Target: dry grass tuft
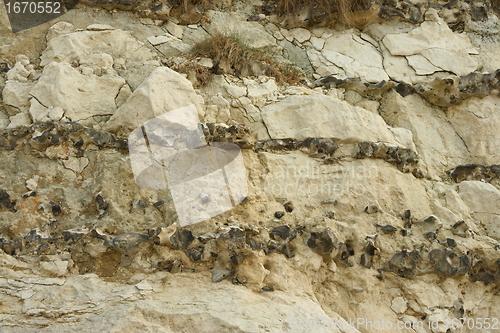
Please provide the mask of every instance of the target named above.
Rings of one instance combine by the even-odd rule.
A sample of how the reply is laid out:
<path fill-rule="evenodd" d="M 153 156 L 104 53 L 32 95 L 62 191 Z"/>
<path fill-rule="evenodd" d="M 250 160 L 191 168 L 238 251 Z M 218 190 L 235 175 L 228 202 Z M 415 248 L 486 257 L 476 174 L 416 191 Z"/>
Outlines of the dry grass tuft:
<path fill-rule="evenodd" d="M 172 0 L 174 1 L 170 1 L 170 5 L 174 7 L 183 7 L 186 12 L 189 8 L 195 6 L 199 6 L 203 8 L 209 8 L 212 3 L 211 1 L 207 0 Z"/>
<path fill-rule="evenodd" d="M 291 14 L 295 14 L 306 8 L 313 10 L 317 13 L 322 13 L 323 16 L 327 17 L 335 14 L 339 16 L 340 21 L 346 24 L 352 24 L 350 14 L 355 11 L 363 8 L 366 1 L 364 0 L 271 0 L 269 1 L 275 5 L 279 15 Z"/>
<path fill-rule="evenodd" d="M 366 5 L 366 0 L 267 0 L 266 3 L 271 4 L 275 7 L 278 15 L 295 14 L 306 8 L 313 9 L 316 13 L 320 13 L 326 17 L 336 14 L 342 23 L 350 24 L 350 15 L 353 11 L 361 9 Z M 194 8 L 198 8 L 201 10 L 214 9 L 215 7 L 222 6 L 231 7 L 234 0 L 173 0 L 169 2 L 172 7 L 181 9 L 181 12 L 188 12 Z"/>
<path fill-rule="evenodd" d="M 192 76 L 195 71 L 196 77 L 202 85 L 208 82 L 212 74 L 229 74 L 242 77 L 247 76 L 256 76 L 265 75 L 273 77 L 279 82 L 285 82 L 291 84 L 296 84 L 300 81 L 299 72 L 300 71 L 290 65 L 276 62 L 272 54 L 264 51 L 251 48 L 246 45 L 236 37 L 227 36 L 218 34 L 193 46 L 191 53 L 191 61 L 180 67 L 174 68 L 178 71 Z M 211 69 L 197 65 L 195 58 L 205 57 L 213 60 L 214 65 Z"/>
<path fill-rule="evenodd" d="M 180 13 L 190 12 L 194 9 L 198 8 L 200 10 L 206 10 L 213 9 L 219 6 L 226 4 L 227 0 L 226 1 L 222 0 L 212 0 L 214 1 L 206 0 L 171 0 L 169 3 L 172 8 L 177 8 Z M 233 1 L 229 0 L 229 4 Z"/>

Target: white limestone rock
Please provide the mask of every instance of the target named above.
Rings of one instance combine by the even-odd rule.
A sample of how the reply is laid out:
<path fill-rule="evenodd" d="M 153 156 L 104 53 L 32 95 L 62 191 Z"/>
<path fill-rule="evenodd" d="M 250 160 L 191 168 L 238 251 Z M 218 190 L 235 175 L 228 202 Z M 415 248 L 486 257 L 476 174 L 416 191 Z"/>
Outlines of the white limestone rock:
<path fill-rule="evenodd" d="M 325 58 L 333 64 L 343 69 L 348 77 L 358 77 L 369 82 L 379 82 L 383 80 L 390 80 L 383 66 L 383 59 L 381 53 L 369 42 L 361 38 L 351 30 L 340 33 L 336 33 L 327 39 L 323 48 L 322 53 Z"/>
<path fill-rule="evenodd" d="M 388 129 L 394 134 L 395 138 L 400 144 L 402 146 L 406 148 L 411 149 L 414 151 L 418 151 L 414 143 L 413 138 L 413 132 L 410 130 L 405 128 L 397 127 L 393 127 Z"/>
<path fill-rule="evenodd" d="M 391 34 L 387 34 L 382 41 L 385 46 L 393 56 L 407 56 L 411 66 L 420 74 L 424 75 L 431 74 L 437 71 L 449 71 L 458 75 L 466 75 L 475 70 L 479 67 L 479 63 L 469 55 L 478 53 L 477 52 L 466 35 L 462 34 L 454 33 L 443 20 L 438 17 L 432 15 L 428 15 L 429 19 L 425 21 L 418 27 L 407 33 Z M 427 62 L 418 57 L 408 58 L 415 55 L 419 55 L 425 58 Z"/>
<path fill-rule="evenodd" d="M 393 56 L 385 46 L 381 42 L 380 48 L 382 52 L 383 56 L 383 62 L 384 68 L 391 79 L 395 81 L 408 83 L 409 84 L 415 84 L 420 81 L 421 81 L 422 77 L 417 75 L 416 71 L 413 67 L 409 65 L 409 59 L 405 57 L 401 56 Z"/>
<path fill-rule="evenodd" d="M 149 36 L 148 41 L 160 51 L 163 56 L 167 57 L 171 57 L 180 55 L 184 53 L 188 53 L 191 49 L 192 45 L 188 44 L 177 38 L 171 35 L 164 35 L 160 36 L 156 36 L 150 37 Z"/>
<path fill-rule="evenodd" d="M 397 297 L 392 300 L 391 308 L 395 313 L 400 314 L 401 314 L 407 311 L 408 305 L 407 301 L 402 297 Z"/>
<path fill-rule="evenodd" d="M 233 85 L 226 84 L 224 87 L 230 96 L 236 99 L 247 95 L 247 88 Z"/>
<path fill-rule="evenodd" d="M 132 94 L 132 92 L 129 85 L 125 84 L 120 90 L 118 94 L 115 99 L 115 101 L 117 108 L 118 108 L 123 105 Z"/>
<path fill-rule="evenodd" d="M 152 45 L 155 46 L 165 43 L 174 40 L 166 35 L 161 35 L 159 36 L 152 36 L 147 38 L 148 42 Z"/>
<path fill-rule="evenodd" d="M 213 68 L 214 67 L 214 63 L 212 59 L 211 58 L 203 57 L 198 60 L 197 59 L 197 63 L 201 66 L 209 68 Z"/>
<path fill-rule="evenodd" d="M 67 273 L 69 266 L 69 262 L 58 259 L 51 261 L 41 261 L 40 264 L 41 270 L 53 276 L 56 276 L 61 277 L 67 274 Z"/>
<path fill-rule="evenodd" d="M 451 169 L 460 164 L 466 164 L 469 154 L 467 148 L 451 124 L 447 121 L 445 113 L 432 107 L 424 100 L 419 95 L 415 94 L 403 97 L 394 90 L 386 94 L 381 104 L 381 115 L 390 126 L 406 128 L 412 132 L 417 152 L 427 167 L 429 174 L 436 175 Z"/>
<path fill-rule="evenodd" d="M 317 50 L 313 49 L 307 49 L 307 55 L 311 64 L 316 71 L 317 75 L 321 77 L 330 76 L 328 75 L 336 74 L 345 77 L 345 71 L 341 68 L 333 64 L 325 58 L 321 52 Z"/>
<path fill-rule="evenodd" d="M 92 24 L 88 26 L 87 25 L 86 30 L 91 31 L 103 31 L 114 30 L 116 29 L 112 26 L 107 24 Z"/>
<path fill-rule="evenodd" d="M 407 56 L 406 58 L 408 62 L 408 63 L 415 71 L 417 75 L 429 75 L 434 73 L 438 71 L 442 71 L 444 69 L 442 68 L 434 65 L 425 57 L 421 54 L 414 54 L 416 55 Z"/>
<path fill-rule="evenodd" d="M 203 26 L 210 35 L 214 35 L 218 33 L 228 36 L 232 36 L 236 37 L 244 44 L 252 48 L 276 47 L 276 39 L 270 34 L 266 30 L 262 25 L 257 22 L 246 21 L 246 19 L 237 13 L 233 12 L 229 12 L 207 11 L 206 16 L 212 22 L 209 24 L 204 24 Z"/>
<path fill-rule="evenodd" d="M 346 102 L 327 96 L 319 94 L 305 96 L 291 96 L 278 103 L 267 105 L 262 110 L 262 115 L 272 139 L 282 139 L 291 138 L 300 140 L 310 137 L 326 137 L 345 142 L 355 142 L 364 141 L 396 143 L 393 133 L 389 130 L 387 125 L 380 116 L 362 108 L 353 106 Z"/>
<path fill-rule="evenodd" d="M 193 45 L 209 38 L 210 36 L 204 28 L 200 26 L 194 25 L 196 26 L 187 26 L 183 33 L 182 41 L 187 44 Z"/>
<path fill-rule="evenodd" d="M 325 40 L 321 38 L 315 37 L 311 37 L 310 41 L 312 45 L 316 50 L 321 51 L 323 49 L 325 42 Z"/>
<path fill-rule="evenodd" d="M 194 104 L 196 105 L 200 116 L 203 112 L 203 98 L 195 92 L 190 82 L 180 74 L 167 67 L 157 67 L 150 75 L 133 93 L 122 106 L 118 108 L 106 125 L 106 129 L 112 131 L 120 131 L 127 134 L 138 126 L 151 119 L 167 112 Z"/>
<path fill-rule="evenodd" d="M 0 110 L 0 129 L 6 129 L 10 122 L 8 114 L 2 110 Z"/>
<path fill-rule="evenodd" d="M 46 36 L 47 41 L 51 39 L 62 35 L 71 33 L 75 31 L 75 27 L 69 22 L 64 21 L 60 21 L 55 24 L 49 28 L 49 29 Z"/>
<path fill-rule="evenodd" d="M 290 42 L 293 42 L 294 38 L 290 31 L 286 29 L 281 28 L 280 31 L 281 35 L 287 40 Z"/>
<path fill-rule="evenodd" d="M 21 112 L 9 118 L 10 122 L 6 128 L 8 129 L 15 128 L 21 126 L 31 125 L 32 121 L 30 115 L 28 112 Z"/>
<path fill-rule="evenodd" d="M 39 318 L 62 318 L 44 325 L 43 330 L 48 333 L 65 331 L 140 332 L 156 331 L 161 332 L 172 332 L 182 330 L 192 332 L 201 332 L 200 327 L 205 332 L 239 332 L 243 333 L 258 332 L 265 326 L 270 332 L 281 332 L 292 329 L 298 333 L 310 332 L 309 325 L 321 325 L 326 321 L 337 322 L 344 327 L 349 327 L 349 323 L 333 311 L 325 312 L 318 303 L 312 300 L 309 296 L 292 294 L 278 290 L 271 293 L 256 293 L 247 288 L 226 282 L 214 283 L 207 281 L 206 276 L 195 273 L 188 276 L 156 273 L 135 284 L 127 284 L 115 282 L 106 282 L 95 274 L 78 275 L 66 278 L 25 279 L 9 280 L 13 285 L 1 283 L 2 288 L 10 291 L 11 297 L 22 304 L 22 312 L 27 316 L 24 325 L 39 326 Z M 346 332 L 360 333 L 354 328 L 340 330 L 334 326 L 329 331 L 336 333 Z M 13 318 L 7 315 L 3 323 L 10 324 Z M 43 266 L 56 273 L 60 272 L 47 264 Z M 10 326 L 9 331 L 17 333 L 20 328 Z M 168 279 L 168 283 L 162 283 L 162 279 Z M 275 320 L 278 313 L 281 319 Z"/>
<path fill-rule="evenodd" d="M 475 163 L 490 165 L 500 163 L 500 138 L 497 131 L 500 127 L 500 116 L 499 112 L 500 106 L 500 97 L 496 96 L 489 96 L 482 99 L 476 98 L 472 98 L 468 99 L 458 106 L 450 106 L 447 113 L 449 120 L 457 132 L 466 144 Z"/>
<path fill-rule="evenodd" d="M 60 107 L 49 107 L 47 110 L 47 115 L 50 120 L 59 121 L 64 115 L 64 110 Z"/>
<path fill-rule="evenodd" d="M 71 63 L 80 60 L 83 56 L 87 56 L 94 53 L 106 53 L 110 55 L 115 59 L 120 58 L 133 57 L 128 61 L 146 61 L 153 58 L 153 54 L 141 42 L 136 39 L 128 32 L 118 29 L 113 30 L 95 31 L 78 31 L 50 39 L 47 44 L 47 49 L 42 53 L 40 66 L 45 66 L 53 61 Z"/>
<path fill-rule="evenodd" d="M 31 101 L 30 110 L 29 108 L 29 113 L 31 117 L 35 122 L 44 121 L 48 121 L 48 108 L 43 105 L 38 101 L 34 98 Z"/>
<path fill-rule="evenodd" d="M 291 29 L 290 32 L 293 37 L 297 42 L 301 44 L 311 39 L 311 33 L 309 30 L 302 28 L 294 28 L 296 29 Z"/>
<path fill-rule="evenodd" d="M 40 177 L 36 176 L 34 176 L 34 177 L 27 180 L 26 183 L 26 188 L 33 191 L 38 187 L 38 182 Z"/>
<path fill-rule="evenodd" d="M 171 21 L 168 21 L 166 25 L 166 28 L 169 33 L 179 39 L 182 39 L 184 31 L 182 26 L 178 25 Z"/>
<path fill-rule="evenodd" d="M 9 115 L 13 116 L 18 113 L 28 111 L 29 107 L 29 101 L 30 97 L 29 93 L 35 82 L 22 82 L 15 80 L 8 80 L 2 93 L 3 102 Z"/>
<path fill-rule="evenodd" d="M 500 191 L 491 184 L 478 181 L 464 181 L 459 184 L 459 195 L 468 206 L 473 210 L 475 218 L 483 225 L 486 232 L 489 236 L 500 241 L 500 217 L 498 213 L 500 210 Z"/>
<path fill-rule="evenodd" d="M 263 107 L 267 98 L 270 97 L 271 93 L 266 89 L 265 88 L 258 85 L 251 84 L 247 86 L 248 92 L 247 96 L 251 101 L 254 105 L 256 105 L 260 107 Z"/>
<path fill-rule="evenodd" d="M 69 156 L 67 160 L 62 160 L 64 167 L 73 171 L 76 173 L 81 173 L 89 163 L 89 159 L 85 157 L 79 158 L 71 156 Z"/>
<path fill-rule="evenodd" d="M 468 52 L 442 49 L 438 48 L 431 48 L 431 49 L 422 50 L 421 54 L 424 58 L 428 59 L 430 63 L 439 68 L 441 68 L 445 71 L 449 71 L 458 75 L 466 75 L 474 71 L 480 67 L 478 62 L 477 62 L 470 56 Z"/>
<path fill-rule="evenodd" d="M 114 62 L 112 56 L 106 53 L 93 53 L 93 54 L 82 56 L 79 61 L 80 66 L 84 66 L 92 69 L 95 74 L 99 76 L 103 74 L 112 70 Z"/>
<path fill-rule="evenodd" d="M 87 119 L 93 116 L 102 115 L 109 115 L 114 113 L 117 107 L 115 101 L 115 97 L 126 83 L 124 79 L 117 75 L 105 75 L 101 76 L 91 75 L 87 76 L 80 73 L 68 63 L 60 63 L 54 62 L 45 66 L 41 77 L 33 88 L 30 93 L 33 97 L 30 112 L 35 120 L 41 116 L 37 111 L 39 107 L 38 102 L 45 108 L 52 107 L 59 107 L 63 109 L 67 118 L 73 121 L 77 121 Z"/>
<path fill-rule="evenodd" d="M 16 80 L 22 82 L 27 82 L 29 77 L 30 73 L 25 67 L 22 62 L 19 61 L 15 63 L 14 67 L 10 69 L 7 73 L 7 79 L 10 80 Z"/>
<path fill-rule="evenodd" d="M 106 28 L 102 27 L 98 29 L 91 26 L 92 30 L 76 31 L 72 33 L 61 35 L 48 40 L 47 47 L 42 54 L 41 58 L 40 66 L 44 67 L 52 62 L 57 62 L 78 63 L 81 59 L 94 53 L 107 54 L 112 57 L 115 65 L 115 69 L 125 78 L 132 89 L 136 88 L 153 69 L 159 65 L 157 58 L 154 53 L 150 50 L 141 42 L 132 36 L 130 32 L 117 29 Z"/>

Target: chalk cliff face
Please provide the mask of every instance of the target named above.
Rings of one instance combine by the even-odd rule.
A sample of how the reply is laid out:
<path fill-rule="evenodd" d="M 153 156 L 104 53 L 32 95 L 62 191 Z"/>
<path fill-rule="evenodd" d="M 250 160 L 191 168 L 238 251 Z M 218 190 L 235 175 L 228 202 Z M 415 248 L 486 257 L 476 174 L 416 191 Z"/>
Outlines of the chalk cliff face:
<path fill-rule="evenodd" d="M 305 7 L 294 13 L 282 13 L 276 1 L 223 2 L 206 9 L 201 2 L 190 8 L 166 2 L 83 1 L 57 19 L 17 33 L 11 32 L 5 8 L 0 6 L 0 204 L 0 332 L 408 332 L 495 332 L 500 329 L 500 28 L 499 1 L 363 1 L 342 25 L 335 15 L 319 16 L 317 7 Z M 218 50 L 222 57 L 192 57 L 194 46 L 223 34 L 256 54 L 264 54 L 291 68 L 296 82 L 266 72 L 267 65 L 254 59 L 232 66 L 224 50 Z M 202 151 L 208 141 L 216 161 L 208 159 L 205 173 L 200 155 L 171 155 L 170 148 Z M 215 147 L 230 147 L 234 153 L 228 161 L 214 152 Z M 180 217 L 217 211 L 196 224 Z M 214 188 L 220 185 L 232 195 L 228 206 Z M 238 153 L 244 164 L 229 164 Z M 137 171 L 154 170 L 146 180 Z M 211 80 L 202 80 L 201 73 L 212 74 Z M 171 174 L 182 174 L 181 180 L 173 180 Z"/>

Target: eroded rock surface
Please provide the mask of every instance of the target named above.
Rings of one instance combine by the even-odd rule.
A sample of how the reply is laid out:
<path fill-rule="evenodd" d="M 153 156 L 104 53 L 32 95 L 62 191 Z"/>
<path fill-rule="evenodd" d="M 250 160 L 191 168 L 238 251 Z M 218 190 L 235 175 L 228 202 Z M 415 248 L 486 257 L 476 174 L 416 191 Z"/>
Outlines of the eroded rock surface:
<path fill-rule="evenodd" d="M 475 2 L 381 1 L 358 1 L 351 11 L 323 10 L 318 4 L 284 11 L 276 1 L 250 2 L 195 2 L 82 1 L 58 20 L 13 35 L 6 20 L 0 20 L 0 290 L 0 330 L 8 332 L 143 331 L 176 332 L 373 332 L 372 328 L 356 323 L 358 318 L 411 325 L 411 332 L 466 332 L 467 328 L 449 328 L 445 323 L 462 318 L 500 318 L 498 287 L 500 279 L 498 136 L 498 22 L 495 1 Z M 233 209 L 182 228 L 173 198 L 173 188 L 145 189 L 135 179 L 129 151 L 129 134 L 153 118 L 176 111 L 178 119 L 168 125 L 181 128 L 188 109 L 196 110 L 189 124 L 212 150 L 223 142 L 241 150 L 243 176 L 236 181 L 249 187 Z M 249 69 L 234 77 L 237 70 L 216 59 L 191 57 L 193 46 L 221 32 L 256 54 L 263 52 L 296 77 L 286 85 L 280 77 L 265 77 L 252 60 L 234 66 Z M 208 185 L 195 188 L 202 208 L 215 200 Z M 159 126 L 151 137 L 179 145 L 185 136 L 163 137 Z M 236 166 L 218 170 L 224 180 L 235 181 L 228 172 Z M 175 171 L 193 175 L 195 162 Z M 410 329 L 376 329 L 382 332 L 406 332 Z M 195 66 L 181 73 L 185 64 Z"/>

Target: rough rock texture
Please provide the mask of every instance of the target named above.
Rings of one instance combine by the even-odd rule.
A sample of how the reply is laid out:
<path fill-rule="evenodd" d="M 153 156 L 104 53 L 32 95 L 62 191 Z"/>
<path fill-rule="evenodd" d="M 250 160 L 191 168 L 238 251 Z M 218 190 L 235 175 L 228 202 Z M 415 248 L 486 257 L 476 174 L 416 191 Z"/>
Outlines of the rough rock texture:
<path fill-rule="evenodd" d="M 353 106 L 345 102 L 323 95 L 316 94 L 308 96 L 291 96 L 281 102 L 262 108 L 262 116 L 271 138 L 276 139 L 296 138 L 301 139 L 308 137 L 329 137 L 346 142 L 369 141 L 381 141 L 389 143 L 396 142 L 393 133 L 388 129 L 386 124 L 381 117 L 362 108 Z"/>
<path fill-rule="evenodd" d="M 31 100 L 30 113 L 34 122 L 50 120 L 50 115 L 47 108 L 53 108 L 58 107 L 63 109 L 64 115 L 69 121 L 80 121 L 95 116 L 110 115 L 114 113 L 117 107 L 115 98 L 126 84 L 124 79 L 115 73 L 100 76 L 92 75 L 83 75 L 67 63 L 59 63 L 53 62 L 45 66 L 40 78 L 30 91 Z M 60 116 L 56 119 L 51 118 L 53 120 L 59 120 L 63 117 Z"/>
<path fill-rule="evenodd" d="M 496 239 L 500 239 L 500 231 L 498 226 L 499 222 L 498 211 L 498 207 L 500 200 L 500 191 L 492 185 L 481 182 L 473 181 L 464 181 L 459 186 L 459 194 L 466 204 L 474 211 L 474 215 L 484 227 L 486 230 L 487 234 Z"/>
<path fill-rule="evenodd" d="M 438 15 L 434 9 L 426 11 L 426 20 L 418 27 L 407 33 L 399 34 L 388 34 L 382 39 L 385 46 L 393 56 L 404 56 L 417 75 L 427 75 L 439 71 L 446 71 L 454 73 L 458 75 L 466 75 L 476 70 L 480 65 L 469 55 L 477 53 L 467 36 L 463 34 L 457 34 L 452 31 Z"/>
<path fill-rule="evenodd" d="M 498 128 L 500 121 L 500 116 L 498 112 L 500 105 L 500 98 L 497 96 L 489 96 L 483 99 L 473 98 L 466 100 L 462 105 L 450 107 L 448 111 L 449 115 L 449 120 L 468 148 L 475 162 L 481 164 L 495 164 L 500 163 L 500 154 L 498 153 L 500 146 L 500 137 L 497 135 L 490 136 L 491 129 Z M 481 131 L 471 131 L 472 128 L 481 128 Z"/>
<path fill-rule="evenodd" d="M 199 113 L 203 112 L 201 105 L 203 102 L 203 98 L 195 93 L 190 82 L 179 74 L 167 67 L 159 67 L 154 70 L 133 93 L 121 107 L 117 109 L 114 114 L 106 125 L 106 129 L 127 135 L 140 124 L 144 123 L 148 120 L 160 115 L 166 112 L 171 111 L 194 104 L 197 106 Z"/>
<path fill-rule="evenodd" d="M 76 31 L 72 33 L 60 35 L 48 40 L 46 49 L 40 58 L 40 66 L 44 66 L 54 62 L 66 62 L 72 64 L 76 62 L 81 65 L 86 63 L 82 59 L 98 53 L 111 55 L 115 65 L 115 69 L 122 75 L 130 86 L 134 89 L 139 85 L 151 69 L 159 65 L 159 63 L 155 56 L 149 49 L 145 47 L 144 42 L 139 41 L 128 32 L 120 30 L 108 25 L 90 25 L 83 31 Z"/>
<path fill-rule="evenodd" d="M 284 10 L 277 1 L 165 2 L 119 0 L 64 2 L 73 9 L 53 21 L 13 34 L 9 28 L 4 6 L 0 6 L 0 264 L 0 332 L 359 332 L 410 333 L 496 332 L 493 328 L 479 328 L 477 318 L 489 318 L 491 323 L 500 318 L 500 243 L 499 95 L 499 1 L 358 1 L 350 14 L 321 8 L 319 4 Z M 147 133 L 142 149 L 163 169 L 171 166 L 161 153 L 173 146 L 213 152 L 203 167 L 215 169 L 229 192 L 232 181 L 249 188 L 231 210 L 182 227 L 175 203 L 175 187 L 148 190 L 136 182 L 129 147 L 130 132 Z M 294 86 L 264 75 L 213 75 L 204 85 L 196 77 L 218 67 L 217 59 L 191 57 L 193 45 L 219 33 L 234 37 L 241 47 L 268 54 L 298 77 Z M 164 128 L 143 126 L 147 121 L 173 111 L 178 116 L 164 136 Z M 195 160 L 174 170 L 187 179 L 204 180 Z M 244 165 L 236 166 L 231 158 L 221 161 L 216 148 L 225 145 L 240 153 Z M 192 189 L 205 206 L 217 201 L 206 184 Z M 238 181 L 232 178 L 231 170 L 243 171 Z M 190 60 L 196 69 L 181 73 Z M 231 57 L 235 49 L 217 50 Z M 205 216 L 203 204 L 194 213 Z M 476 319 L 462 325 L 460 318 Z"/>
<path fill-rule="evenodd" d="M 404 97 L 399 94 L 395 91 L 390 91 L 382 102 L 383 108 L 382 116 L 390 125 L 405 128 L 412 131 L 417 152 L 427 167 L 429 173 L 438 174 L 459 164 L 464 164 L 470 151 L 457 132 L 456 128 L 451 125 L 444 112 L 439 109 L 433 108 L 424 101 L 419 95 L 415 94 Z"/>

